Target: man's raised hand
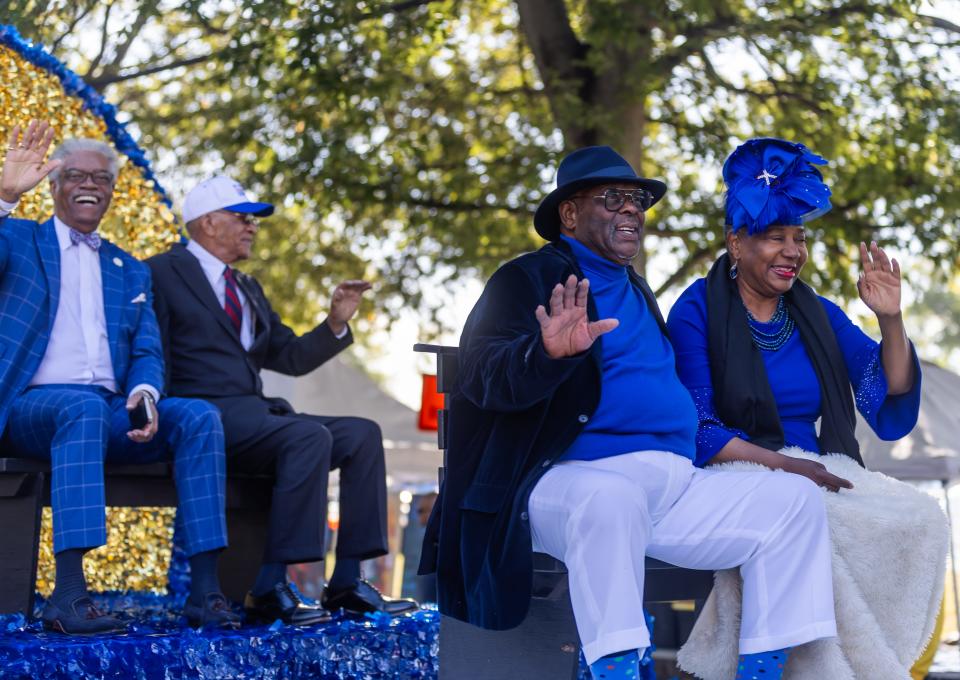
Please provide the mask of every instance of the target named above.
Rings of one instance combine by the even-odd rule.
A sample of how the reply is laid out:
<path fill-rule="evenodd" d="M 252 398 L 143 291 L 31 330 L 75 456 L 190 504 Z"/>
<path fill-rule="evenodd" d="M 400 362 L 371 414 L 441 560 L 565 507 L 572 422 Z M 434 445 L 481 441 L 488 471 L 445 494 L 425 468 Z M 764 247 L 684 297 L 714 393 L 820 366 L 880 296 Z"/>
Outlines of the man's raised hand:
<path fill-rule="evenodd" d="M 339 335 L 346 327 L 347 322 L 351 319 L 356 312 L 361 300 L 363 293 L 372 287 L 370 283 L 362 280 L 348 280 L 341 283 L 335 288 L 331 300 L 331 307 L 327 322 L 335 334 Z"/>
<path fill-rule="evenodd" d="M 585 278 L 578 282 L 575 275 L 570 275 L 565 283 L 556 285 L 551 293 L 549 314 L 543 305 L 537 306 L 535 314 L 540 326 L 544 348 L 550 358 L 561 358 L 573 356 L 589 349 L 597 337 L 614 329 L 619 325 L 619 320 L 612 318 L 604 319 L 594 322 L 588 320 L 586 309 L 589 289 L 589 280 Z"/>
<path fill-rule="evenodd" d="M 24 193 L 32 189 L 52 171 L 61 164 L 62 160 L 55 160 L 43 163 L 55 132 L 48 122 L 32 120 L 24 131 L 19 124 L 14 126 L 7 141 L 6 157 L 0 177 L 0 198 L 9 203 L 16 203 Z"/>

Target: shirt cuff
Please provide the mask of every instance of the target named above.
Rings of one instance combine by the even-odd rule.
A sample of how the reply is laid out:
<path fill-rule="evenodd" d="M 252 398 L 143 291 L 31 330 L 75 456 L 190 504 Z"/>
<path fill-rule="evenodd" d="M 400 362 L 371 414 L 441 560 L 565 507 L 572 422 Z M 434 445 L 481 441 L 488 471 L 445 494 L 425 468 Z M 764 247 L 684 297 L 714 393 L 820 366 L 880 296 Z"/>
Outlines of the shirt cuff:
<path fill-rule="evenodd" d="M 337 340 L 344 338 L 348 333 L 350 329 L 348 324 L 344 324 L 344 328 L 343 329 L 340 333 L 335 333 L 334 335 Z"/>
<path fill-rule="evenodd" d="M 155 403 L 159 401 L 160 397 L 159 391 L 151 385 L 147 384 L 139 384 L 132 389 L 129 394 L 132 395 L 140 391 L 148 393 L 153 399 Z"/>
<path fill-rule="evenodd" d="M 0 217 L 4 217 L 13 212 L 17 206 L 19 202 L 10 203 L 0 198 Z"/>

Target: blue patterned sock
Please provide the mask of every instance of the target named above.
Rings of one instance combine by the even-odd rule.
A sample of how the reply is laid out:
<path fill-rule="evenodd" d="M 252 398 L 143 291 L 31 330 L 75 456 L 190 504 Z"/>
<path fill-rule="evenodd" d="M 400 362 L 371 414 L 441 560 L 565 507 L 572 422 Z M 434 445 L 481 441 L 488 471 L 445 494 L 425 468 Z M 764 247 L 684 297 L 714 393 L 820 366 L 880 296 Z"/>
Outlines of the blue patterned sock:
<path fill-rule="evenodd" d="M 786 661 L 790 652 L 789 648 L 744 655 L 739 656 L 737 675 L 735 680 L 780 680 L 783 674 Z"/>
<path fill-rule="evenodd" d="M 83 568 L 83 556 L 88 549 L 67 549 L 55 554 L 55 587 L 50 599 L 63 608 L 67 608 L 77 599 L 87 594 L 87 588 Z"/>
<path fill-rule="evenodd" d="M 589 666 L 594 680 L 637 680 L 639 676 L 639 665 L 640 657 L 637 650 L 630 650 L 616 653 L 602 657 Z"/>

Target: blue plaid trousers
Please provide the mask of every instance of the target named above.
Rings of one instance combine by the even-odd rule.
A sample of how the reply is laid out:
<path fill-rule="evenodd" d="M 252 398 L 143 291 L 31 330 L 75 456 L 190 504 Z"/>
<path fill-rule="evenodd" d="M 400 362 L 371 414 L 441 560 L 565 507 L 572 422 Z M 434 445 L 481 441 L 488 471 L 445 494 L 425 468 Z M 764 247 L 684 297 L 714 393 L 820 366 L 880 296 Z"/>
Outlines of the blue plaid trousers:
<path fill-rule="evenodd" d="M 172 459 L 186 554 L 190 555 L 226 546 L 225 497 L 226 468 L 223 431 L 218 410 L 212 405 L 199 399 L 165 398 L 158 402 L 159 430 L 149 443 L 135 443 L 125 435 L 130 429 L 125 397 L 98 386 L 70 385 L 46 385 L 30 388 L 13 401 L 5 435 L 17 456 L 42 459 L 51 461 L 51 502 L 53 513 L 54 551 L 96 547 L 106 543 L 103 461 L 114 463 L 147 463 Z"/>

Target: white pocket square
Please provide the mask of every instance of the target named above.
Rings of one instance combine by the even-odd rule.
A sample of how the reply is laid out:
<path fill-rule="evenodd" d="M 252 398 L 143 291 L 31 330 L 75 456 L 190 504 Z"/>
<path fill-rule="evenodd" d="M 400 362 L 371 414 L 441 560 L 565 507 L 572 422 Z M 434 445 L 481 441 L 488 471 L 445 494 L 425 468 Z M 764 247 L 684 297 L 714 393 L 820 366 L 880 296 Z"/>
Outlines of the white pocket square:
<path fill-rule="evenodd" d="M 146 302 L 147 299 L 145 293 L 141 293 L 130 301 L 133 304 Z"/>

